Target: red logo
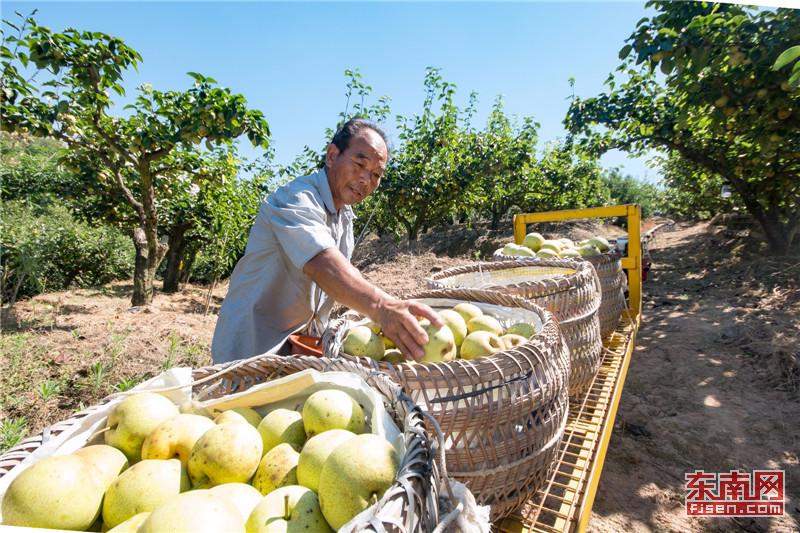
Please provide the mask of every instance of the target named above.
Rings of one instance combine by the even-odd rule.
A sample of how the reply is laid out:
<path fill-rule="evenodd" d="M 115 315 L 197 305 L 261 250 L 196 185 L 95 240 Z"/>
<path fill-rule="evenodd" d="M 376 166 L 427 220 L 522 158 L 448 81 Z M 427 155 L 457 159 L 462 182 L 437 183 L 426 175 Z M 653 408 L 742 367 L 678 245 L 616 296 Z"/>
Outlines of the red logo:
<path fill-rule="evenodd" d="M 685 474 L 686 486 L 686 513 L 692 516 L 781 516 L 784 512 L 784 471 L 755 471 L 751 473 L 735 470 L 724 473 L 712 473 L 699 470 Z"/>

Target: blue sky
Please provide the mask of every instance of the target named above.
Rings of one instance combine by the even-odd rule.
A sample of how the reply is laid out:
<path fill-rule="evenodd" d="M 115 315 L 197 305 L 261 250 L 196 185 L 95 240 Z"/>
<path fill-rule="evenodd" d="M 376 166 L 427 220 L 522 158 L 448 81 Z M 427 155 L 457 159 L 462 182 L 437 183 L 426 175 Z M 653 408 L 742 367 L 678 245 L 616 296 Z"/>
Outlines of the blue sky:
<path fill-rule="evenodd" d="M 503 94 L 507 113 L 534 117 L 541 123 L 540 144 L 564 136 L 562 121 L 568 107 L 569 77 L 575 77 L 577 95 L 590 97 L 603 89 L 603 82 L 619 63 L 617 53 L 639 19 L 647 15 L 643 2 L 402 3 L 146 2 L 4 2 L 2 3 L 3 18 L 12 17 L 14 9 L 26 13 L 38 7 L 37 21 L 56 30 L 73 27 L 116 35 L 144 56 L 140 68 L 125 75 L 129 97 L 141 83 L 151 83 L 156 90 L 185 89 L 192 83 L 186 72 L 197 71 L 244 95 L 251 106 L 262 110 L 269 121 L 278 162 L 289 163 L 306 143 L 316 148 L 323 145 L 325 128 L 334 126 L 345 103 L 345 69 L 360 69 L 365 82 L 373 86 L 373 96 L 390 95 L 393 114 L 410 115 L 421 110 L 425 67 L 441 67 L 444 79 L 457 85 L 459 104 L 465 104 L 470 91 L 478 91 L 481 102 L 476 120 L 482 125 L 496 95 Z M 656 181 L 658 170 L 647 167 L 644 160 L 627 158 L 623 153 L 612 153 L 602 159 L 605 166 L 624 166 L 626 173 Z M 248 148 L 244 155 L 257 154 Z"/>

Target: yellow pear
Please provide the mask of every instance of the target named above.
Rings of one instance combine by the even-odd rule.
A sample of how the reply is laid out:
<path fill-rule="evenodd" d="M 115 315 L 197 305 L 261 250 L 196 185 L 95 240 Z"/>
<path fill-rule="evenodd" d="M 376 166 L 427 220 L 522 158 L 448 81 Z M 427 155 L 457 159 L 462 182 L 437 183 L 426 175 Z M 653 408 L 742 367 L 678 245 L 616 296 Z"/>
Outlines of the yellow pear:
<path fill-rule="evenodd" d="M 178 458 L 185 467 L 188 463 L 189 455 L 196 441 L 207 431 L 216 425 L 209 418 L 192 414 L 180 414 L 161 423 L 143 442 L 141 454 L 143 459 L 169 459 Z"/>
<path fill-rule="evenodd" d="M 189 489 L 189 482 L 182 464 L 179 460 L 174 459 L 168 460 L 142 460 L 121 474 L 109 487 L 103 501 L 103 521 L 106 527 L 113 528 L 137 514 L 154 510 L 175 496 Z"/>
<path fill-rule="evenodd" d="M 432 325 L 427 319 L 420 320 L 420 326 L 425 330 L 428 337 L 428 342 L 423 346 L 424 352 L 424 357 L 419 361 L 428 363 L 433 362 L 447 362 L 455 359 L 457 355 L 457 350 L 452 330 L 446 325 L 439 328 Z"/>
<path fill-rule="evenodd" d="M 120 449 L 127 457 L 131 465 L 141 459 L 141 447 L 144 440 L 160 423 L 179 414 L 179 408 L 165 397 L 154 393 L 144 392 L 127 397 L 115 406 L 108 418 L 107 424 L 110 429 L 104 433 L 105 443 Z"/>
<path fill-rule="evenodd" d="M 462 317 L 467 324 L 471 319 L 482 315 L 484 313 L 480 308 L 473 304 L 463 302 L 454 306 L 453 310 L 459 313 Z"/>
<path fill-rule="evenodd" d="M 537 253 L 545 241 L 544 237 L 540 233 L 533 232 L 526 235 L 524 239 L 522 244 Z"/>
<path fill-rule="evenodd" d="M 4 525 L 43 528 L 77 530 L 86 530 L 94 523 L 100 512 L 105 487 L 102 483 L 102 476 L 82 457 L 74 455 L 64 455 L 45 458 L 33 464 L 20 473 L 10 484 L 4 495 L 2 503 L 2 516 Z"/>
<path fill-rule="evenodd" d="M 137 533 L 236 533 L 244 533 L 245 529 L 244 522 L 239 512 L 227 498 L 217 496 L 206 490 L 194 490 L 179 495 L 152 512 L 139 529 Z"/>
<path fill-rule="evenodd" d="M 264 455 L 259 464 L 252 481 L 252 484 L 261 494 L 266 495 L 276 489 L 284 486 L 297 484 L 297 467 L 299 456 L 298 452 L 287 443 L 282 443 L 271 450 Z"/>
<path fill-rule="evenodd" d="M 511 349 L 526 343 L 529 340 L 525 337 L 520 335 L 514 334 L 507 334 L 500 337 L 501 343 L 502 341 L 505 350 Z"/>
<path fill-rule="evenodd" d="M 348 331 L 343 342 L 342 347 L 343 351 L 350 355 L 362 357 L 367 357 L 377 360 L 381 360 L 384 352 L 384 344 L 382 338 L 367 326 L 356 326 Z"/>
<path fill-rule="evenodd" d="M 379 499 L 395 480 L 399 461 L 397 453 L 393 446 L 382 437 L 372 434 L 363 434 L 355 437 L 339 445 L 330 455 L 325 462 L 320 475 L 319 486 L 320 507 L 325 518 L 329 525 L 337 529 Z"/>
<path fill-rule="evenodd" d="M 467 334 L 467 326 L 461 314 L 451 309 L 445 309 L 438 313 L 441 318 L 444 322 L 451 330 L 453 334 L 455 344 L 458 346 L 462 343 L 464 338 Z"/>
<path fill-rule="evenodd" d="M 341 429 L 333 429 L 319 434 L 309 439 L 301 451 L 299 456 L 297 468 L 297 480 L 300 485 L 307 487 L 316 492 L 319 490 L 319 477 L 325 461 L 338 445 L 356 436 L 355 434 L 349 431 Z"/>
<path fill-rule="evenodd" d="M 344 429 L 357 434 L 364 431 L 365 424 L 363 408 L 346 392 L 334 389 L 326 389 L 311 394 L 304 403 L 302 419 L 306 435 L 310 438 L 316 435 L 332 429 Z"/>
<path fill-rule="evenodd" d="M 487 356 L 497 352 L 502 351 L 505 347 L 499 336 L 489 331 L 476 331 L 467 335 L 461 347 L 461 358 L 467 360 L 475 359 L 481 357 Z"/>
<path fill-rule="evenodd" d="M 298 452 L 305 442 L 306 436 L 302 415 L 296 411 L 280 408 L 272 411 L 265 416 L 261 421 L 257 429 L 262 439 L 264 454 L 276 446 L 282 443 L 290 443 Z"/>
<path fill-rule="evenodd" d="M 483 315 L 470 320 L 467 324 L 467 329 L 470 334 L 476 331 L 488 331 L 499 336 L 503 334 L 503 328 L 499 321 L 493 317 L 488 315 Z"/>
<path fill-rule="evenodd" d="M 104 491 L 113 482 L 120 473 L 127 468 L 129 464 L 125 455 L 119 449 L 106 445 L 91 445 L 78 450 L 73 454 L 83 458 L 98 471 Z"/>
<path fill-rule="evenodd" d="M 328 533 L 332 531 L 322 514 L 317 495 L 310 489 L 297 485 L 292 485 L 275 490 L 261 500 L 250 516 L 246 524 L 247 533 Z"/>
<path fill-rule="evenodd" d="M 212 494 L 226 498 L 235 506 L 242 516 L 245 521 L 248 519 L 254 508 L 261 500 L 263 496 L 257 489 L 252 486 L 245 483 L 227 483 L 213 487 L 209 490 Z"/>
<path fill-rule="evenodd" d="M 262 419 L 261 415 L 252 408 L 244 407 L 237 407 L 220 413 L 214 420 L 215 424 L 220 424 L 234 421 L 239 422 L 244 421 L 256 428 L 258 427 Z"/>
<path fill-rule="evenodd" d="M 187 468 L 193 487 L 203 489 L 226 483 L 246 482 L 251 478 L 257 467 L 262 456 L 262 441 L 258 431 L 249 424 L 234 423 L 230 424 L 215 425 L 197 440 L 190 454 Z"/>
<path fill-rule="evenodd" d="M 151 513 L 149 512 L 143 512 L 133 516 L 116 526 L 108 530 L 107 533 L 137 533 L 140 526 L 144 523 Z"/>

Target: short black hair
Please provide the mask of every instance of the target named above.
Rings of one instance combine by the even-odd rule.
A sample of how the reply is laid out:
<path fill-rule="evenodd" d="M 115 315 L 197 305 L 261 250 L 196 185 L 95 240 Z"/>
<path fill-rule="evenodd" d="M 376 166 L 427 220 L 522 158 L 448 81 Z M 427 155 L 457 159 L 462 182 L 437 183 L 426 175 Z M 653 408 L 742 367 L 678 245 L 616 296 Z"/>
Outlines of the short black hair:
<path fill-rule="evenodd" d="M 359 118 L 355 118 L 347 121 L 336 131 L 331 141 L 339 150 L 340 152 L 344 152 L 349 146 L 351 139 L 361 131 L 365 129 L 370 129 L 377 133 L 383 140 L 387 148 L 387 154 L 391 152 L 386 134 L 378 125 L 371 121 Z"/>

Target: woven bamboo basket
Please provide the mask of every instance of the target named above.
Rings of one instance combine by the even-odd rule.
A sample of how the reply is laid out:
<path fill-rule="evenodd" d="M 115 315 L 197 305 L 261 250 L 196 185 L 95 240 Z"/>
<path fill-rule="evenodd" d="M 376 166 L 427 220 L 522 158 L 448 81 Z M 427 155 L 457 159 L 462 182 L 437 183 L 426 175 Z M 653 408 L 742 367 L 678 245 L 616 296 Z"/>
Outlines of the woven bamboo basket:
<path fill-rule="evenodd" d="M 541 331 L 526 344 L 479 359 L 423 364 L 394 364 L 349 356 L 341 350 L 343 337 L 355 323 L 343 318 L 333 321 L 323 335 L 323 347 L 327 356 L 354 360 L 370 368 L 385 372 L 439 423 L 445 439 L 445 455 L 448 475 L 466 485 L 481 505 L 490 505 L 492 520 L 506 516 L 534 494 L 546 480 L 552 468 L 566 420 L 568 404 L 569 354 L 558 324 L 551 313 L 521 298 L 490 291 L 473 289 L 423 291 L 406 297 L 435 307 L 450 307 L 464 301 L 475 304 L 507 325 L 518 320 L 542 324 Z"/>
<path fill-rule="evenodd" d="M 381 395 L 388 413 L 404 432 L 406 452 L 400 463 L 396 480 L 377 503 L 359 517 L 351 531 L 366 531 L 404 533 L 433 531 L 439 523 L 439 508 L 438 497 L 440 468 L 433 459 L 435 451 L 426 433 L 425 414 L 386 376 L 348 361 L 305 356 L 287 357 L 264 355 L 245 360 L 195 369 L 193 373 L 193 397 L 216 398 L 246 390 L 257 384 L 289 375 L 310 368 L 321 371 L 337 371 L 352 372 L 360 376 Z M 0 457 L 0 477 L 9 472 L 49 439 L 69 429 L 84 417 L 101 408 L 110 398 L 81 412 L 69 419 L 52 425 L 36 436 L 26 440 Z"/>
<path fill-rule="evenodd" d="M 434 289 L 455 288 L 480 288 L 522 297 L 552 312 L 558 321 L 570 352 L 571 365 L 569 389 L 571 396 L 581 394 L 591 382 L 600 366 L 602 347 L 598 314 L 601 299 L 600 283 L 593 267 L 586 262 L 570 260 L 533 260 L 510 262 L 479 263 L 452 268 L 435 274 L 427 280 L 429 287 Z"/>
<path fill-rule="evenodd" d="M 605 339 L 614 332 L 624 311 L 627 307 L 624 294 L 627 283 L 627 279 L 622 268 L 621 257 L 617 251 L 611 251 L 597 256 L 573 259 L 587 261 L 595 267 L 601 285 L 601 300 L 598 314 L 601 338 Z M 497 250 L 491 258 L 495 261 L 509 261 L 530 260 L 535 259 L 529 257 L 507 256 Z"/>

